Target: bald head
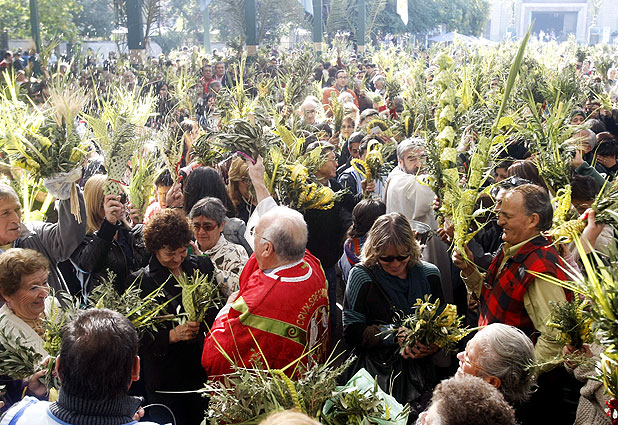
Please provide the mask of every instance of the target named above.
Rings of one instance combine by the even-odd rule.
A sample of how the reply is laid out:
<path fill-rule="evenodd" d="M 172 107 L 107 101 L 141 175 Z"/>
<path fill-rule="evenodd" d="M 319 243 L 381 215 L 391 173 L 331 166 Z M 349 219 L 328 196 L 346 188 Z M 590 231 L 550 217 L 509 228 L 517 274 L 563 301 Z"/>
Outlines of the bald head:
<path fill-rule="evenodd" d="M 308 236 L 307 226 L 302 215 L 299 212 L 283 206 L 278 206 L 261 217 L 256 228 L 256 233 L 264 239 L 272 244 L 275 253 L 278 259 L 286 263 L 297 261 L 303 258 L 305 252 Z"/>

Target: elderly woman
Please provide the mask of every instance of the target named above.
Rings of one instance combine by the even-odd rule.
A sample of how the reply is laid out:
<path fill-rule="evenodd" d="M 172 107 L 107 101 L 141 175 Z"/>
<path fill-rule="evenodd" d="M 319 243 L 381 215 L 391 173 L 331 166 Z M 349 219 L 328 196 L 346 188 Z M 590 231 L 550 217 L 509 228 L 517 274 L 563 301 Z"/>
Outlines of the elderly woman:
<path fill-rule="evenodd" d="M 222 285 L 222 291 L 227 296 L 238 289 L 239 277 L 244 265 L 248 259 L 247 253 L 242 246 L 229 242 L 223 235 L 226 217 L 226 209 L 219 198 L 206 197 L 195 204 L 191 210 L 189 216 L 196 242 L 194 248 L 198 254 L 206 254 L 214 264 L 217 270 L 218 280 Z"/>
<path fill-rule="evenodd" d="M 417 343 L 413 348 L 406 347 L 400 354 L 399 346 L 389 331 L 393 331 L 393 325 L 402 314 L 407 315 L 413 312 L 412 307 L 418 298 L 423 299 L 425 295 L 433 295 L 435 299 L 441 297 L 440 273 L 437 267 L 421 260 L 421 251 L 407 218 L 400 213 L 391 213 L 379 217 L 370 229 L 362 249 L 361 262 L 351 270 L 345 294 L 343 315 L 344 337 L 347 343 L 354 347 L 359 357 L 356 369 L 363 367 L 373 376 L 377 376 L 378 382 L 383 390 L 390 393 L 392 380 L 392 394 L 400 403 L 411 403 L 413 417 L 421 412 L 427 403 L 436 379 L 431 357 L 438 348 Z"/>
<path fill-rule="evenodd" d="M 11 248 L 0 254 L 0 295 L 5 304 L 0 309 L 0 320 L 6 331 L 15 336 L 20 336 L 24 345 L 31 347 L 43 359 L 49 355 L 44 348 L 44 329 L 43 320 L 50 310 L 51 304 L 48 281 L 49 269 L 49 261 L 41 254 L 31 249 Z M 25 389 L 28 394 L 40 397 L 45 396 L 46 388 L 37 380 L 44 375 L 46 371 L 41 371 L 30 377 L 28 381 L 12 380 L 6 377 L 0 377 L 0 385 L 5 385 L 7 392 L 5 396 L 6 408 L 21 399 Z"/>
<path fill-rule="evenodd" d="M 115 278 L 114 285 L 119 292 L 123 292 L 132 282 L 128 279 L 129 274 L 138 270 L 147 264 L 149 258 L 142 239 L 143 225 L 137 225 L 130 228 L 125 219 L 125 207 L 120 201 L 120 197 L 115 195 L 105 195 L 103 190 L 107 179 L 105 175 L 95 175 L 86 182 L 84 189 L 84 195 L 86 203 L 87 223 L 87 235 L 71 257 L 73 263 L 82 271 L 89 274 L 82 284 L 82 290 L 85 295 L 106 277 L 108 271 L 114 272 Z"/>
<path fill-rule="evenodd" d="M 159 403 L 168 406 L 173 412 L 178 424 L 200 425 L 207 402 L 198 394 L 165 394 L 158 391 L 192 391 L 201 389 L 207 378 L 200 364 L 204 332 L 200 330 L 200 323 L 190 321 L 176 326 L 169 324 L 159 326 L 158 330 L 151 335 L 145 335 L 140 344 L 139 354 L 142 361 L 143 379 L 148 403 Z M 133 276 L 141 277 L 141 290 L 143 294 L 148 294 L 162 286 L 167 299 L 166 312 L 173 315 L 182 310 L 181 290 L 174 278 L 184 273 L 190 276 L 197 270 L 209 277 L 213 275 L 214 266 L 207 256 L 188 255 L 188 247 L 193 236 L 186 217 L 180 211 L 168 209 L 155 215 L 144 228 L 144 239 L 147 250 L 152 254 L 148 265 Z M 170 417 L 168 412 L 152 410 L 148 412 L 152 421 L 159 423 L 167 423 Z"/>
<path fill-rule="evenodd" d="M 513 404 L 516 409 L 531 398 L 535 381 L 534 371 L 528 367 L 536 362 L 534 347 L 531 340 L 519 328 L 499 323 L 493 323 L 480 330 L 467 344 L 464 352 L 458 353 L 459 367 L 456 376 L 471 375 L 481 378 L 498 389 L 509 403 Z M 520 415 L 525 408 L 525 404 L 523 408 L 517 410 Z M 519 421 L 523 423 L 520 416 Z"/>

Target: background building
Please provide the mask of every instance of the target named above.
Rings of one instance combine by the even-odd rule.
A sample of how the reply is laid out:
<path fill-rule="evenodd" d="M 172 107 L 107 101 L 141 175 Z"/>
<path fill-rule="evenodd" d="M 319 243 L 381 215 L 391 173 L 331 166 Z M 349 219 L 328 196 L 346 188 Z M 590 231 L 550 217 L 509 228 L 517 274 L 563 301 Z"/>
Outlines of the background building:
<path fill-rule="evenodd" d="M 485 37 L 493 41 L 500 41 L 510 36 L 519 37 L 523 36 L 531 22 L 535 20 L 534 34 L 549 39 L 565 40 L 572 34 L 579 43 L 617 42 L 618 36 L 618 1 L 612 0 L 490 0 L 490 19 L 486 28 Z"/>

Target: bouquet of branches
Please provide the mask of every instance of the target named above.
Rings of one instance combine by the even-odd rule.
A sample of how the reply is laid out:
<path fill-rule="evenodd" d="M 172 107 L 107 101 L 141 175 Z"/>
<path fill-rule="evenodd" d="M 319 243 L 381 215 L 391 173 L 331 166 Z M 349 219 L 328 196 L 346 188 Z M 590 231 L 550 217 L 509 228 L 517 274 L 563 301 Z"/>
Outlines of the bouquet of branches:
<path fill-rule="evenodd" d="M 458 342 L 473 330 L 462 327 L 463 316 L 457 316 L 456 306 L 451 304 L 446 304 L 444 308 L 440 311 L 440 300 L 438 299 L 432 303 L 430 295 L 426 295 L 424 300 L 418 299 L 414 305 L 415 309 L 414 313 L 401 319 L 390 332 L 398 338 L 402 352 L 407 347 L 413 347 L 417 341 L 427 346 L 435 345 L 442 349 L 449 351 L 456 350 Z"/>
<path fill-rule="evenodd" d="M 169 128 L 166 128 L 161 131 L 159 141 L 159 151 L 162 157 L 165 166 L 169 171 L 174 183 L 178 183 L 180 167 L 182 159 L 184 144 L 182 137 L 178 137 L 177 132 Z"/>
<path fill-rule="evenodd" d="M 264 131 L 261 125 L 252 123 L 244 119 L 233 119 L 230 123 L 226 131 L 217 135 L 217 143 L 222 146 L 225 150 L 232 152 L 239 152 L 254 160 L 259 156 L 265 157 L 270 146 L 276 137 L 269 131 Z"/>
<path fill-rule="evenodd" d="M 88 152 L 88 143 L 81 138 L 76 132 L 74 126 L 75 119 L 85 105 L 87 98 L 82 90 L 62 89 L 52 86 L 50 89 L 49 108 L 45 110 L 34 107 L 24 115 L 20 114 L 18 108 L 9 108 L 16 113 L 5 116 L 6 120 L 12 118 L 19 120 L 5 125 L 12 127 L 12 136 L 7 139 L 4 147 L 11 161 L 15 165 L 43 178 L 50 178 L 63 174 L 67 174 L 80 167 Z M 14 102 L 14 100 L 5 98 L 5 102 Z"/>
<path fill-rule="evenodd" d="M 343 195 L 343 191 L 335 192 L 328 187 L 323 185 L 315 180 L 314 174 L 325 163 L 325 158 L 320 148 L 294 159 L 289 156 L 286 158 L 280 148 L 273 147 L 266 158 L 265 163 L 265 180 L 271 193 L 275 193 L 283 204 L 300 211 L 312 209 L 329 209 L 333 207 L 335 202 Z"/>
<path fill-rule="evenodd" d="M 9 331 L 11 327 L 6 316 L 0 317 L 0 375 L 7 376 L 12 379 L 26 379 L 42 367 L 43 357 L 30 346 L 25 343 L 25 337 L 21 332 L 16 336 Z"/>
<path fill-rule="evenodd" d="M 192 158 L 202 165 L 207 166 L 213 166 L 225 158 L 227 151 L 213 142 L 213 134 L 201 133 L 198 138 L 193 144 L 192 148 Z"/>
<path fill-rule="evenodd" d="M 469 169 L 464 183 L 462 184 L 457 168 L 447 168 L 446 165 L 456 163 L 457 153 L 455 149 L 445 148 L 440 157 L 441 177 L 444 184 L 441 212 L 451 220 L 454 227 L 453 246 L 460 252 L 465 252 L 465 246 L 484 225 L 475 219 L 487 211 L 483 208 L 475 209 L 480 196 L 485 192 L 484 186 L 488 176 L 487 171 L 491 156 L 498 149 L 504 145 L 505 139 L 503 132 L 507 135 L 515 123 L 511 116 L 502 116 L 520 70 L 531 29 L 522 41 L 512 63 L 498 113 L 492 126 L 489 134 L 481 134 L 472 152 Z M 475 230 L 471 230 L 471 223 L 475 223 Z M 440 126 L 444 109 L 440 117 Z"/>
<path fill-rule="evenodd" d="M 108 272 L 107 278 L 103 280 L 103 283 L 95 288 L 88 297 L 88 306 L 95 308 L 105 308 L 116 311 L 122 314 L 130 320 L 140 334 L 150 331 L 156 331 L 159 324 L 164 321 L 173 319 L 173 316 L 161 315 L 167 305 L 171 300 L 161 302 L 165 296 L 163 290 L 165 283 L 150 293 L 143 296 L 136 279 L 121 295 L 117 292 L 113 284 L 115 277 L 114 272 Z"/>
<path fill-rule="evenodd" d="M 337 93 L 333 91 L 332 93 L 331 91 L 330 107 L 332 114 L 333 130 L 334 134 L 340 133 L 344 116 L 344 109 L 342 103 L 338 100 Z"/>
<path fill-rule="evenodd" d="M 551 276 L 534 273 L 535 277 L 540 277 L 550 282 L 572 291 L 590 300 L 590 316 L 592 320 L 592 329 L 598 337 L 600 344 L 606 348 L 601 357 L 601 364 L 602 378 L 607 392 L 615 399 L 618 394 L 618 325 L 618 279 L 618 252 L 611 250 L 607 258 L 602 258 L 594 251 L 589 255 L 580 238 L 575 236 L 573 241 L 580 255 L 583 272 L 572 268 L 566 271 L 570 281 L 562 281 Z M 576 312 L 574 321 L 578 321 L 579 313 Z M 585 322 L 580 328 L 585 329 Z M 577 308 L 573 306 L 568 308 Z"/>
<path fill-rule="evenodd" d="M 63 299 L 65 305 L 61 308 L 56 298 L 52 298 L 52 303 L 50 312 L 46 317 L 44 321 L 45 328 L 44 343 L 43 347 L 51 357 L 47 365 L 47 371 L 43 380 L 49 392 L 60 387 L 60 381 L 53 373 L 55 369 L 56 360 L 60 352 L 62 337 L 65 326 L 76 317 L 79 311 L 79 305 L 68 294 L 59 292 L 55 296 Z"/>
<path fill-rule="evenodd" d="M 587 222 L 578 218 L 567 220 L 569 212 L 571 208 L 571 189 L 569 185 L 558 191 L 556 195 L 557 208 L 554 213 L 553 227 L 548 232 L 548 236 L 552 237 L 555 243 L 571 243 L 574 237 L 580 235 L 586 227 Z M 618 224 L 618 182 L 607 181 L 597 195 L 594 202 L 591 207 L 595 212 L 595 221 L 600 224 Z"/>
<path fill-rule="evenodd" d="M 305 370 L 299 370 L 297 379 L 288 377 L 289 369 L 298 365 L 297 360 L 282 369 L 258 368 L 252 369 L 234 365 L 234 372 L 223 376 L 223 380 L 209 381 L 202 391 L 210 396 L 210 402 L 205 421 L 209 424 L 259 424 L 264 417 L 277 410 L 295 409 L 312 417 L 320 418 L 324 404 L 332 397 L 337 385 L 337 379 L 353 361 L 354 357 L 337 367 L 333 366 L 334 358 L 321 365 L 315 365 Z"/>
<path fill-rule="evenodd" d="M 403 425 L 407 423 L 409 412 L 409 406 L 402 406 L 389 395 L 380 389 L 376 379 L 365 370 L 361 368 L 348 382 L 345 386 L 338 387 L 329 401 L 325 404 L 321 421 L 326 425 L 346 425 L 350 424 L 377 425 Z"/>
<path fill-rule="evenodd" d="M 124 88 L 116 87 L 112 95 L 104 99 L 97 97 L 100 116 L 86 115 L 85 120 L 92 129 L 95 139 L 103 154 L 105 167 L 107 171 L 107 181 L 104 187 L 105 194 L 119 195 L 124 193 L 124 175 L 133 153 L 141 147 L 144 142 L 137 134 L 137 129 L 143 127 L 147 120 L 151 116 L 154 105 L 154 97 L 150 94 L 140 97 L 137 91 L 130 91 Z"/>
<path fill-rule="evenodd" d="M 379 180 L 387 176 L 394 166 L 395 165 L 387 161 L 389 156 L 392 155 L 395 149 L 395 145 L 391 143 L 384 144 L 376 140 L 369 141 L 367 148 L 367 154 L 365 160 L 356 159 L 352 159 L 351 164 L 367 181 Z"/>
<path fill-rule="evenodd" d="M 312 81 L 313 73 L 314 56 L 311 49 L 304 51 L 290 63 L 290 69 L 284 74 L 279 77 L 279 87 L 284 87 L 283 94 L 283 102 L 290 108 L 296 108 L 303 100 L 311 86 L 309 81 Z"/>
<path fill-rule="evenodd" d="M 142 221 L 147 207 L 153 192 L 154 184 L 159 171 L 159 163 L 156 159 L 154 153 L 139 153 L 137 152 L 133 154 L 131 161 L 131 168 L 132 174 L 128 189 L 129 200 L 135 208 L 140 209 L 140 222 Z"/>
<path fill-rule="evenodd" d="M 569 345 L 576 349 L 580 349 L 586 343 L 590 343 L 594 340 L 591 330 L 592 322 L 592 318 L 586 310 L 589 306 L 589 302 L 585 299 L 576 296 L 572 301 L 567 301 L 558 303 L 554 302 L 549 302 L 552 306 L 552 311 L 548 326 L 559 330 L 558 342 L 565 345 Z"/>
<path fill-rule="evenodd" d="M 178 285 L 182 290 L 182 305 L 189 321 L 202 323 L 209 308 L 218 305 L 221 297 L 220 287 L 215 280 L 215 276 L 209 277 L 196 270 L 190 278 L 184 273 L 179 276 L 175 276 Z"/>

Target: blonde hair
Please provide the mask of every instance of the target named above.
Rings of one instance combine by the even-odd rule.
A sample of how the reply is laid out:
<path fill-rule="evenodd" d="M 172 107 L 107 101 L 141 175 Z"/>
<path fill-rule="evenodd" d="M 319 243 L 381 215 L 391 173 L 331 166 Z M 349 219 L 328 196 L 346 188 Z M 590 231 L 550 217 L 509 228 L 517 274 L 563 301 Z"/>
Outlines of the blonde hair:
<path fill-rule="evenodd" d="M 265 419 L 259 425 L 320 425 L 320 423 L 311 418 L 305 414 L 297 411 L 291 410 L 283 411 L 272 413 Z"/>
<path fill-rule="evenodd" d="M 407 218 L 403 215 L 399 213 L 390 213 L 378 217 L 369 231 L 361 253 L 361 260 L 363 264 L 368 267 L 372 267 L 378 264 L 378 258 L 384 255 L 391 246 L 404 251 L 397 253 L 403 255 L 410 254 L 410 260 L 407 267 L 411 267 L 421 263 L 421 249 L 415 238 L 415 235 Z"/>
<path fill-rule="evenodd" d="M 107 179 L 106 175 L 94 175 L 88 179 L 84 187 L 84 198 L 86 206 L 87 224 L 87 233 L 94 233 L 99 229 L 103 221 L 103 217 L 101 217 L 101 208 L 104 203 L 104 193 L 103 188 Z"/>
<path fill-rule="evenodd" d="M 228 193 L 233 203 L 238 211 L 243 204 L 244 202 L 239 190 L 238 185 L 240 180 L 245 177 L 249 178 L 248 166 L 242 158 L 236 157 L 232 162 L 228 174 L 229 183 L 228 186 Z"/>

